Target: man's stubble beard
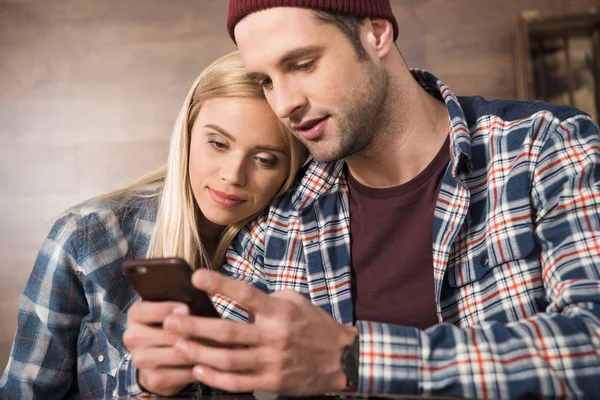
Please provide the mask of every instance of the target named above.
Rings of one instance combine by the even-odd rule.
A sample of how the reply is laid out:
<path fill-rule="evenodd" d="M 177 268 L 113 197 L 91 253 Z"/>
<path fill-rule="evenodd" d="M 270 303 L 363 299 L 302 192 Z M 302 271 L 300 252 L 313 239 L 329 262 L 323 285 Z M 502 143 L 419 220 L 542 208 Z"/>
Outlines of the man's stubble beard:
<path fill-rule="evenodd" d="M 326 137 L 316 141 L 306 141 L 300 135 L 300 140 L 304 143 L 315 159 L 320 162 L 330 162 L 350 157 L 370 147 L 380 131 L 382 126 L 386 124 L 387 113 L 385 104 L 388 97 L 389 77 L 386 71 L 369 61 L 363 61 L 364 67 L 363 84 L 356 86 L 344 96 L 340 103 L 338 116 L 332 115 L 331 120 L 336 122 L 336 132 L 329 132 Z"/>

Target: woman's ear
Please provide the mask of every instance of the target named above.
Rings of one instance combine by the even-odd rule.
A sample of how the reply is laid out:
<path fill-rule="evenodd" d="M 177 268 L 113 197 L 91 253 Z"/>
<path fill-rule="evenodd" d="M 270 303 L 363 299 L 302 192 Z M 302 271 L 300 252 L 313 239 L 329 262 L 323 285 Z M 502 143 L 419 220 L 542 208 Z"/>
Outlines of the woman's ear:
<path fill-rule="evenodd" d="M 372 51 L 381 59 L 388 55 L 390 51 L 394 46 L 394 32 L 392 23 L 386 19 L 367 19 L 365 28 L 367 29 L 367 41 Z"/>

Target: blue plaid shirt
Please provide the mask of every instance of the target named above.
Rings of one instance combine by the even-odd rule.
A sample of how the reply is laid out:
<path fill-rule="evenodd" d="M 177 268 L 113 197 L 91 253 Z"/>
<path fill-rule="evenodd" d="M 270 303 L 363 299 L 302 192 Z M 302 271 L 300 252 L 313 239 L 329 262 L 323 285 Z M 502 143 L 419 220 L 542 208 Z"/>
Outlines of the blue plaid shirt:
<path fill-rule="evenodd" d="M 122 336 L 126 326 L 126 311 L 138 296 L 121 273 L 121 263 L 126 258 L 140 258 L 145 256 L 154 226 L 157 199 L 136 199 L 119 208 L 116 201 L 88 202 L 69 211 L 56 222 L 42 246 L 20 301 L 17 329 L 9 361 L 0 381 L 0 399 L 110 398 L 114 389 L 118 368 L 127 351 L 122 342 Z"/>

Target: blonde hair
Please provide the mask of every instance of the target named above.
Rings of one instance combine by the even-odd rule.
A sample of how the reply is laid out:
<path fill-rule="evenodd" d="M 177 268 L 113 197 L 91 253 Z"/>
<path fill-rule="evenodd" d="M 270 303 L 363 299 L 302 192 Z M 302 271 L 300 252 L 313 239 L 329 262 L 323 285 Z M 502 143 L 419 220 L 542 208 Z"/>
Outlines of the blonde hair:
<path fill-rule="evenodd" d="M 266 101 L 261 86 L 247 78 L 245 68 L 239 53 L 235 51 L 219 59 L 205 69 L 195 81 L 186 97 L 175 124 L 171 139 L 167 165 L 141 177 L 130 185 L 109 195 L 121 197 L 125 203 L 132 197 L 153 197 L 160 196 L 155 226 L 147 253 L 147 257 L 179 257 L 184 259 L 195 269 L 203 267 L 217 269 L 224 263 L 227 249 L 239 232 L 256 214 L 227 227 L 222 232 L 214 257 L 211 261 L 202 243 L 198 225 L 198 218 L 201 212 L 196 203 L 192 190 L 189 177 L 189 156 L 192 127 L 203 104 L 207 101 L 218 98 L 246 98 Z M 290 188 L 297 172 L 304 161 L 307 153 L 304 147 L 280 121 L 280 126 L 289 155 L 290 164 L 287 177 L 275 197 L 279 196 Z"/>

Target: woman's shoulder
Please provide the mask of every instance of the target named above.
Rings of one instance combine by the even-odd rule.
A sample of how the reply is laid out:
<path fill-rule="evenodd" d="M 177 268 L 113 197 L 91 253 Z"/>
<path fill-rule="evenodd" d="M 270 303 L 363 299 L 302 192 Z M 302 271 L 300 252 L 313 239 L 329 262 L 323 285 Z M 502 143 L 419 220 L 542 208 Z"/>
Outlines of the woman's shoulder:
<path fill-rule="evenodd" d="M 130 247 L 130 244 L 146 246 L 153 230 L 159 198 L 157 195 L 128 195 L 124 194 L 119 196 L 97 197 L 87 200 L 68 209 L 56 220 L 49 233 L 48 238 L 59 243 L 65 248 L 76 250 L 81 256 L 100 248 L 121 247 Z M 142 249 L 138 252 L 142 252 L 146 249 Z M 137 242 L 133 239 L 139 238 Z"/>
<path fill-rule="evenodd" d="M 94 197 L 67 209 L 59 220 L 65 218 L 81 222 L 85 224 L 101 222 L 105 224 L 109 224 L 118 222 L 123 223 L 128 220 L 142 218 L 147 220 L 154 221 L 156 214 L 159 198 L 158 196 L 136 195 L 127 194 L 113 197 Z"/>

